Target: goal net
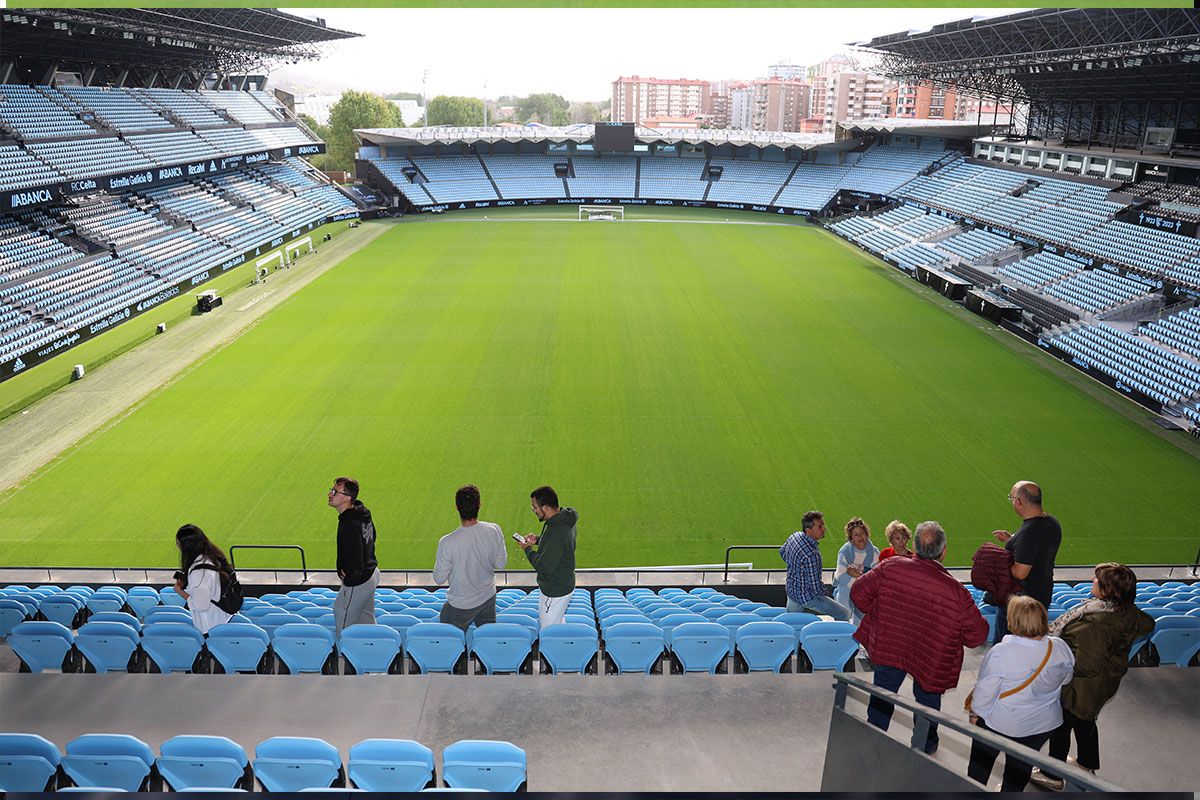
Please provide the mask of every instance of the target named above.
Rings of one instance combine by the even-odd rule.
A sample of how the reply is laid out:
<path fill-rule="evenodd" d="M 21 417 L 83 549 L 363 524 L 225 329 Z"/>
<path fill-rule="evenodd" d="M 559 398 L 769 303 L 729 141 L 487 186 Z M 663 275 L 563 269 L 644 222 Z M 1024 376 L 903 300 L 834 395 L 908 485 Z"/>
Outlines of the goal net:
<path fill-rule="evenodd" d="M 579 221 L 623 221 L 623 206 L 589 206 L 581 205 L 579 208 Z"/>

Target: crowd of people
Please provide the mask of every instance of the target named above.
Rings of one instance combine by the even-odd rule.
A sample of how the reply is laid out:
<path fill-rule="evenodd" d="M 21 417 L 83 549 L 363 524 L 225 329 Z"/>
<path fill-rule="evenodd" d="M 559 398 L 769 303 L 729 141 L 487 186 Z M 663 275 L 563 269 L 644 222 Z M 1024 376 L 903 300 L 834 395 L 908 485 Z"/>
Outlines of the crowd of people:
<path fill-rule="evenodd" d="M 985 599 L 996 607 L 993 645 L 984 656 L 966 707 L 971 723 L 1037 750 L 1049 741 L 1051 758 L 1067 761 L 1072 735 L 1077 743 L 1075 764 L 1094 773 L 1100 766 L 1096 721 L 1103 706 L 1114 696 L 1128 667 L 1128 652 L 1134 640 L 1154 630 L 1154 620 L 1134 606 L 1137 577 L 1125 564 L 1106 563 L 1096 566 L 1091 598 L 1049 623 L 1056 555 L 1063 539 L 1059 521 L 1044 510 L 1041 487 L 1030 481 L 1019 481 L 1006 497 L 1021 523 L 1017 531 L 997 530 L 991 534 L 1004 548 L 986 544 L 976 555 L 976 562 L 991 564 Z M 788 611 L 807 611 L 857 623 L 855 635 L 873 666 L 875 686 L 896 693 L 909 676 L 917 703 L 940 710 L 943 693 L 958 686 L 965 649 L 985 645 L 991 627 L 967 588 L 943 567 L 948 535 L 937 521 L 921 522 L 913 535 L 901 521 L 891 521 L 885 532 L 890 546 L 881 552 L 873 545 L 868 524 L 855 516 L 843 526 L 847 541 L 838 551 L 831 598 L 822 583 L 819 544 L 826 532 L 823 514 L 814 510 L 802 515 L 802 526 L 779 549 L 787 568 Z M 1062 777 L 1034 770 L 1028 762 L 1006 756 L 1001 791 L 1022 791 L 1031 779 L 1045 788 L 1063 789 Z M 972 743 L 968 776 L 986 785 L 999 751 L 977 738 Z M 895 706 L 874 695 L 868 702 L 868 721 L 887 731 Z M 939 748 L 937 725 L 931 725 L 923 749 L 931 755 Z"/>
<path fill-rule="evenodd" d="M 1003 573 L 988 579 L 988 599 L 996 608 L 994 644 L 984 656 L 966 708 L 972 724 L 1038 750 L 1048 742 L 1051 757 L 1067 761 L 1073 735 L 1078 766 L 1095 772 L 1100 766 L 1096 721 L 1105 703 L 1114 696 L 1127 669 L 1127 653 L 1133 641 L 1154 629 L 1154 619 L 1135 607 L 1136 576 L 1126 565 L 1107 563 L 1096 566 L 1091 599 L 1049 622 L 1055 560 L 1063 537 L 1060 523 L 1043 509 L 1042 489 L 1031 481 L 1015 483 L 1007 498 L 1022 523 L 1014 533 L 997 529 L 991 535 L 1004 546 L 986 545 L 975 560 Z M 988 642 L 990 626 L 968 589 L 942 565 L 947 549 L 947 533 L 937 521 L 924 521 L 913 531 L 896 519 L 886 526 L 887 549 L 876 548 L 867 521 L 854 516 L 843 526 L 846 541 L 838 550 L 831 595 L 822 579 L 820 544 L 827 531 L 823 513 L 809 510 L 778 552 L 786 565 L 787 612 L 809 612 L 857 624 L 854 635 L 874 669 L 874 685 L 894 693 L 910 677 L 917 703 L 940 710 L 944 693 L 958 686 L 965 650 Z M 438 619 L 463 630 L 496 621 L 496 571 L 506 568 L 508 556 L 500 525 L 480 519 L 481 495 L 477 486 L 465 485 L 454 494 L 460 525 L 438 541 L 432 580 L 449 588 Z M 341 586 L 333 606 L 337 633 L 349 625 L 375 622 L 375 590 L 380 580 L 373 515 L 359 498 L 359 483 L 350 477 L 337 477 L 328 491 L 328 505 L 338 513 L 336 570 Z M 531 510 L 542 526 L 539 534 L 512 534 L 535 572 L 540 593 L 538 622 L 542 628 L 561 622 L 575 587 L 576 510 L 561 506 L 554 488 L 542 485 L 530 493 Z M 217 606 L 223 573 L 232 572 L 225 555 L 194 525 L 183 525 L 176 534 L 182 564 L 175 583 L 202 633 L 231 617 Z M 1061 776 L 1036 771 L 1020 758 L 1005 757 L 1002 791 L 1021 791 L 1031 779 L 1047 788 L 1063 788 Z M 972 744 L 968 775 L 983 784 L 988 780 L 999 751 L 977 738 Z M 895 706 L 873 695 L 866 711 L 869 722 L 887 731 Z M 940 747 L 937 726 L 931 724 L 923 749 L 931 755 Z"/>

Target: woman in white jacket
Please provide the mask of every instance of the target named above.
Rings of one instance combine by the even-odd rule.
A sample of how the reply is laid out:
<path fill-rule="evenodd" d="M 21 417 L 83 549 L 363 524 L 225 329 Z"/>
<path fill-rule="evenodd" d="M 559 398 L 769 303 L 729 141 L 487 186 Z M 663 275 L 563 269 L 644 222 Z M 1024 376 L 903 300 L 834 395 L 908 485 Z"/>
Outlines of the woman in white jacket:
<path fill-rule="evenodd" d="M 1075 658 L 1070 648 L 1063 640 L 1048 635 L 1047 609 L 1030 596 L 1020 595 L 1010 598 L 1007 607 L 1009 633 L 985 655 L 971 699 L 972 719 L 980 727 L 1000 734 L 1038 751 L 1062 721 L 1060 691 L 1072 678 Z M 972 741 L 968 777 L 986 785 L 999 751 L 977 740 Z M 1033 766 L 1022 760 L 1006 756 L 1001 792 L 1021 792 L 1027 786 Z"/>
<path fill-rule="evenodd" d="M 210 566 L 226 572 L 230 570 L 228 562 L 221 550 L 212 543 L 198 526 L 186 524 L 177 530 L 176 542 L 181 554 L 181 571 L 186 577 L 182 580 L 176 579 L 175 589 L 184 599 L 192 615 L 193 623 L 202 634 L 207 634 L 212 627 L 229 621 L 231 615 L 223 611 L 214 604 L 221 596 L 220 576 L 217 571 L 205 567 Z"/>

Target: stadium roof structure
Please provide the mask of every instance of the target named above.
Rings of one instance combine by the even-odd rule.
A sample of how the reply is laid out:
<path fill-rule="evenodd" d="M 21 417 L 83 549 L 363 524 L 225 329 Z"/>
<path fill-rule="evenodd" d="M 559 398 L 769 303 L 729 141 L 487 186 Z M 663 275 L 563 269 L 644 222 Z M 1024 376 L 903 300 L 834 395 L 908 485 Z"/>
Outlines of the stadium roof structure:
<path fill-rule="evenodd" d="M 0 11 L 0 32 L 5 58 L 29 61 L 68 69 L 100 64 L 115 68 L 185 70 L 212 72 L 250 71 L 268 63 L 319 58 L 319 44 L 361 35 L 331 28 L 322 21 L 267 8 L 12 8 Z"/>
<path fill-rule="evenodd" d="M 971 121 L 904 118 L 884 118 L 841 122 L 838 126 L 852 135 L 888 133 L 902 133 L 922 136 L 939 137 L 950 139 L 968 139 L 992 134 L 997 128 L 1005 128 L 1007 125 L 995 125 L 984 122 L 977 124 Z"/>
<path fill-rule="evenodd" d="M 950 85 L 986 96 L 1033 102 L 1072 98 L 1105 99 L 1189 99 L 1200 95 L 1200 12 L 1190 9 L 1113 8 L 1043 9 L 985 19 L 974 18 L 938 25 L 925 32 L 906 32 L 877 37 L 855 45 L 881 57 L 874 70 L 898 79 Z"/>
<path fill-rule="evenodd" d="M 362 142 L 383 145 L 424 145 L 461 143 L 534 141 L 587 143 L 595 139 L 594 124 L 577 124 L 563 127 L 530 126 L 520 127 L 457 127 L 439 126 L 419 128 L 391 128 L 359 129 L 354 132 Z M 673 143 L 750 145 L 765 148 L 771 146 L 783 148 L 793 147 L 808 148 L 833 143 L 835 137 L 831 134 L 812 134 L 760 131 L 695 129 L 660 129 L 637 126 L 635 130 L 635 139 L 642 143 Z"/>

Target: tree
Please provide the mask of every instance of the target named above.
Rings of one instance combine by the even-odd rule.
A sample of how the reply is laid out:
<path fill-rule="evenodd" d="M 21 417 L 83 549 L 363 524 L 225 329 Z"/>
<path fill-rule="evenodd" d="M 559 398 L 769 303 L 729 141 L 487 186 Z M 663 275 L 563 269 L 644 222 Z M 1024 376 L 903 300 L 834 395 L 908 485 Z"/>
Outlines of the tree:
<path fill-rule="evenodd" d="M 395 104 L 375 94 L 350 90 L 343 93 L 331 110 L 330 120 L 325 130 L 325 140 L 327 144 L 327 168 L 353 172 L 355 155 L 358 144 L 353 132 L 355 129 L 403 127 L 402 118 Z"/>
<path fill-rule="evenodd" d="M 570 118 L 568 102 L 561 95 L 546 93 L 530 95 L 517 101 L 516 112 L 516 117 L 519 122 L 538 122 L 546 125 L 557 126 L 568 124 Z"/>
<path fill-rule="evenodd" d="M 602 108 L 602 104 L 590 101 L 583 101 L 581 102 L 572 102 L 570 106 L 570 122 L 575 124 L 582 123 L 591 123 L 603 121 L 607 118 L 607 114 Z"/>
<path fill-rule="evenodd" d="M 422 101 L 422 95 L 418 92 L 394 92 L 392 93 L 384 94 L 383 97 L 389 100 L 407 100 Z"/>
<path fill-rule="evenodd" d="M 429 100 L 426 112 L 427 121 L 429 126 L 442 126 L 462 127 L 481 126 L 483 122 L 483 104 L 480 99 L 468 97 L 440 95 Z"/>
<path fill-rule="evenodd" d="M 311 130 L 316 135 L 323 140 L 327 140 L 329 133 L 328 126 L 319 124 L 312 116 L 302 113 L 298 115 L 301 122 Z"/>

